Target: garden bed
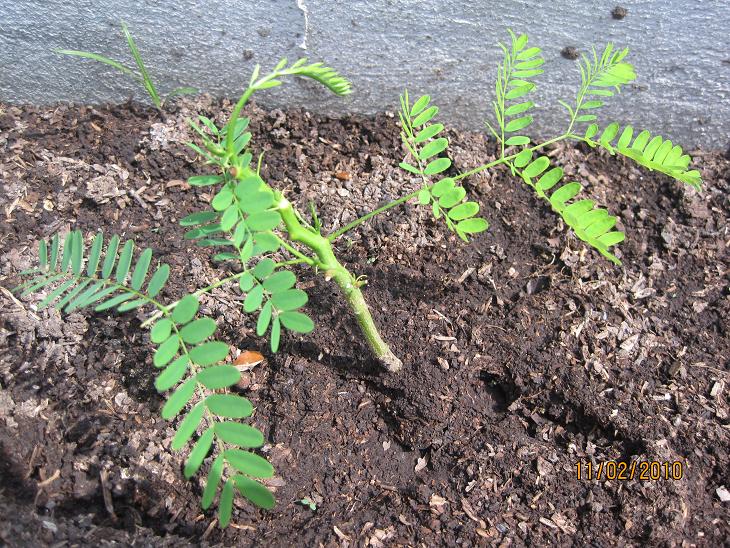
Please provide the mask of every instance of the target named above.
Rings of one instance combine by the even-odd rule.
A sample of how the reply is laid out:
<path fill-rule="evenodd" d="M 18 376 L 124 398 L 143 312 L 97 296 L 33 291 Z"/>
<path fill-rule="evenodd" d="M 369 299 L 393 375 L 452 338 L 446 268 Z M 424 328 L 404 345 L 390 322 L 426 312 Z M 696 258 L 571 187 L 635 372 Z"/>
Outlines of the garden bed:
<path fill-rule="evenodd" d="M 218 290 L 203 300 L 203 311 L 217 320 L 222 338 L 238 349 L 263 351 L 267 359 L 244 376 L 244 392 L 257 407 L 253 422 L 267 437 L 264 453 L 275 466 L 276 510 L 264 513 L 238 500 L 231 527 L 223 532 L 213 525 L 215 515 L 200 511 L 200 484 L 182 478 L 183 453 L 170 452 L 173 425 L 161 420 L 147 333 L 139 327 L 145 316 L 32 311 L 37 296 L 19 301 L 3 290 L 0 301 L 0 540 L 10 545 L 57 544 L 98 545 L 105 541 L 144 545 L 203 543 L 282 545 L 463 545 L 512 543 L 720 545 L 730 538 L 729 503 L 720 501 L 730 483 L 728 235 L 730 162 L 720 153 L 693 152 L 706 184 L 701 192 L 598 151 L 563 146 L 550 150 L 569 177 L 586 184 L 586 193 L 619 217 L 628 240 L 619 247 L 624 266 L 616 268 L 567 232 L 534 193 L 502 167 L 471 178 L 465 183 L 492 227 L 464 245 L 423 208 L 410 203 L 379 217 L 339 241 L 337 253 L 352 272 L 369 276 L 365 294 L 384 337 L 406 366 L 400 375 L 385 374 L 374 363 L 334 285 L 302 269 L 300 278 L 311 296 L 307 310 L 318 326 L 310 336 L 284 338 L 278 355 L 270 355 L 237 291 Z M 176 220 L 206 205 L 206 188 L 189 188 L 185 178 L 203 171 L 184 142 L 192 138 L 184 119 L 202 113 L 223 121 L 229 105 L 204 97 L 179 103 L 164 116 L 141 106 L 21 108 L 0 104 L 0 213 L 3 218 L 0 285 L 9 289 L 18 283 L 17 272 L 31 265 L 38 239 L 71 228 L 132 236 L 173 269 L 165 295 L 171 299 L 223 277 L 208 253 L 184 240 Z M 397 167 L 402 151 L 394 116 L 323 118 L 300 111 L 266 111 L 249 106 L 255 151 L 265 151 L 262 176 L 304 209 L 310 199 L 315 201 L 326 229 L 337 228 L 375 206 L 417 188 L 417 182 Z M 683 480 L 590 481 L 576 477 L 576 462 L 627 460 L 682 462 Z M 495 145 L 476 133 L 451 133 L 454 166 L 464 171 L 495 155 Z M 305 497 L 316 503 L 316 511 L 296 502 Z"/>

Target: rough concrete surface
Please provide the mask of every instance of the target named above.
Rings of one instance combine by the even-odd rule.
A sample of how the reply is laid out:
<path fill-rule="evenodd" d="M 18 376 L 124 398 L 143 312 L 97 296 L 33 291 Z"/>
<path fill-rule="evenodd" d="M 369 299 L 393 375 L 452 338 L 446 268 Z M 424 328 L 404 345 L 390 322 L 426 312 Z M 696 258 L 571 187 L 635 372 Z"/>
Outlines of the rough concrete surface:
<path fill-rule="evenodd" d="M 121 18 L 126 21 L 161 92 L 186 84 L 215 94 L 236 95 L 241 91 L 255 62 L 270 68 L 282 55 L 292 59 L 304 55 L 336 67 L 353 80 L 355 94 L 345 99 L 332 98 L 311 83 L 297 82 L 264 94 L 258 100 L 270 106 L 293 105 L 331 113 L 395 110 L 399 93 L 405 85 L 415 94 L 428 92 L 441 107 L 445 119 L 467 128 L 483 128 L 483 119 L 491 113 L 492 81 L 499 54 L 496 42 L 507 37 L 505 28 L 528 32 L 532 43 L 544 48 L 546 73 L 540 77 L 537 101 L 541 108 L 534 129 L 543 136 L 564 125 L 565 113 L 555 99 L 572 97 L 579 81 L 576 64 L 559 54 L 568 45 L 585 52 L 591 44 L 601 45 L 608 41 L 630 46 L 639 79 L 603 111 L 600 120 L 634 124 L 690 145 L 725 146 L 730 138 L 730 48 L 726 34 L 730 24 L 730 3 L 726 0 L 658 0 L 619 2 L 628 12 L 621 20 L 611 17 L 617 1 L 527 1 L 513 0 L 472 2 L 424 0 L 341 2 L 333 0 L 257 0 L 233 3 L 219 0 L 161 0 L 153 3 L 134 0 L 17 0 L 0 2 L 0 100 L 19 103 L 88 102 L 122 101 L 130 96 L 143 99 L 143 92 L 124 76 L 96 62 L 59 56 L 52 48 L 70 48 L 92 51 L 132 63 L 118 25 Z"/>

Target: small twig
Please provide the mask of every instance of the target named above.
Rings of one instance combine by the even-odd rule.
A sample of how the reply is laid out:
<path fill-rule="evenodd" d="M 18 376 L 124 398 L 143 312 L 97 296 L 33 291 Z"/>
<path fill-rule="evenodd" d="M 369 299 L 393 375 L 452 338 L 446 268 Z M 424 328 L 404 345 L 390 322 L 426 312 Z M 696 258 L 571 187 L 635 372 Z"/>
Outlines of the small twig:
<path fill-rule="evenodd" d="M 53 482 L 60 477 L 60 469 L 57 469 L 54 473 L 53 475 L 52 475 L 48 478 L 47 479 L 37 483 L 38 488 L 39 487 L 44 487 L 48 485 Z"/>
<path fill-rule="evenodd" d="M 147 210 L 149 209 L 149 205 L 142 199 L 138 192 L 132 189 L 127 189 L 127 194 L 133 197 L 140 205 L 143 209 Z"/>
<path fill-rule="evenodd" d="M 104 503 L 105 508 L 109 514 L 113 521 L 117 521 L 117 517 L 114 512 L 113 502 L 110 491 L 107 484 L 108 476 L 108 472 L 103 469 L 100 472 L 100 481 Z"/>
<path fill-rule="evenodd" d="M 721 370 L 701 363 L 698 363 L 694 364 L 690 364 L 690 367 L 704 368 L 712 371 L 721 375 L 730 375 L 730 372 Z"/>

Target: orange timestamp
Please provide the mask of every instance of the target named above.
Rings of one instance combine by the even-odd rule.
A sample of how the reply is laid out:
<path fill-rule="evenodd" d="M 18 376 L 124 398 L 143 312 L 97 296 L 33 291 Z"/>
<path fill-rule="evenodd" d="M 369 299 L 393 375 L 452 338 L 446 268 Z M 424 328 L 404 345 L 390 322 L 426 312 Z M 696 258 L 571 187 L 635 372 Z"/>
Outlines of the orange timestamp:
<path fill-rule="evenodd" d="M 640 481 L 681 480 L 684 476 L 684 464 L 680 461 L 634 461 L 629 462 L 623 461 L 605 461 L 596 463 L 589 461 L 584 462 L 578 461 L 575 466 L 578 480 L 614 481 L 612 480 L 625 481 L 636 479 Z"/>

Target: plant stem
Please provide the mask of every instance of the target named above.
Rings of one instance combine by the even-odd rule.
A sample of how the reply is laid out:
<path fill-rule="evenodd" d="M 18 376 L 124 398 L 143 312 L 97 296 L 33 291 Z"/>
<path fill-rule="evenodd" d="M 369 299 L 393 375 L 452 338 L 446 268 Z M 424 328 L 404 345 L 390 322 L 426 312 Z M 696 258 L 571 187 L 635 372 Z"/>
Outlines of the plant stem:
<path fill-rule="evenodd" d="M 316 254 L 319 261 L 317 266 L 323 270 L 326 278 L 334 280 L 340 288 L 356 318 L 371 349 L 378 360 L 388 371 L 395 372 L 402 370 L 402 362 L 393 353 L 380 335 L 372 317 L 366 302 L 360 289 L 362 283 L 349 272 L 337 259 L 332 248 L 330 239 L 308 229 L 301 224 L 291 204 L 287 199 L 282 197 L 277 208 L 285 224 L 290 240 L 299 242 L 308 247 Z"/>
<path fill-rule="evenodd" d="M 519 153 L 519 152 L 477 167 L 469 171 L 460 174 L 454 177 L 454 180 L 459 180 L 481 172 L 491 167 L 501 164 L 506 163 L 510 160 L 515 158 Z M 549 139 L 530 148 L 529 150 L 534 151 L 569 137 L 568 133 Z"/>
<path fill-rule="evenodd" d="M 243 276 L 247 272 L 244 270 L 215 282 L 206 287 L 199 289 L 192 294 L 197 297 L 209 292 L 214 289 Z M 141 325 L 143 329 L 148 326 L 163 315 L 163 310 L 168 313 L 176 307 L 180 301 L 178 300 L 166 306 L 160 304 L 161 309 L 144 321 Z"/>
<path fill-rule="evenodd" d="M 249 86 L 245 91 L 233 109 L 230 119 L 227 125 L 228 129 L 226 135 L 225 145 L 227 153 L 232 155 L 235 139 L 235 135 L 234 135 L 236 123 L 243 107 L 254 92 L 255 90 L 253 87 Z"/>
<path fill-rule="evenodd" d="M 341 235 L 347 232 L 373 217 L 381 213 L 399 205 L 417 196 L 422 189 L 419 189 L 381 207 L 355 220 L 334 232 L 329 235 L 327 239 L 331 242 L 333 241 Z"/>
<path fill-rule="evenodd" d="M 421 188 L 364 215 L 337 230 L 329 235 L 327 239 L 331 242 L 373 217 L 416 197 L 422 188 Z M 452 178 L 457 181 L 481 172 L 497 165 L 503 164 L 516 157 L 519 153 L 515 153 L 511 155 L 503 157 L 460 174 Z M 573 136 L 566 132 L 565 134 L 549 139 L 530 148 L 531 151 L 537 150 L 548 145 Z M 428 185 L 423 188 L 429 189 L 434 185 Z"/>
<path fill-rule="evenodd" d="M 316 266 L 317 261 L 314 259 L 305 255 L 298 250 L 292 246 L 285 240 L 279 238 L 280 244 L 286 249 L 293 255 L 298 258 L 295 260 L 298 262 L 304 262 L 311 266 Z"/>

